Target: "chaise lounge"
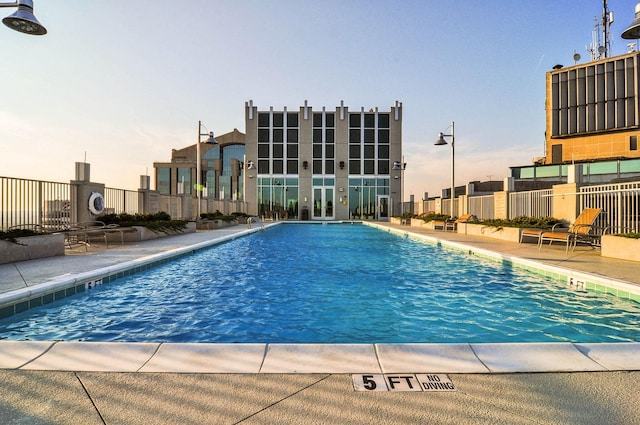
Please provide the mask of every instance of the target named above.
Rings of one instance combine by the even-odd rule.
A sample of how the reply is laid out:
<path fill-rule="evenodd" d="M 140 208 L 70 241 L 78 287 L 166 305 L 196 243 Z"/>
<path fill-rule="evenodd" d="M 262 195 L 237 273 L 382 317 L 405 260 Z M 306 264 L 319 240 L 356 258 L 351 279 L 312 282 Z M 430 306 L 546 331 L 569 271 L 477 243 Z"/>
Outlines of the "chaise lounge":
<path fill-rule="evenodd" d="M 588 208 L 583 210 L 570 227 L 564 231 L 556 230 L 556 224 L 551 231 L 544 231 L 540 234 L 538 248 L 540 249 L 545 241 L 549 241 L 549 246 L 554 242 L 564 242 L 566 245 L 566 252 L 568 253 L 569 246 L 571 245 L 573 251 L 579 240 L 591 240 L 590 236 L 594 227 L 595 220 L 602 211 L 600 208 Z"/>

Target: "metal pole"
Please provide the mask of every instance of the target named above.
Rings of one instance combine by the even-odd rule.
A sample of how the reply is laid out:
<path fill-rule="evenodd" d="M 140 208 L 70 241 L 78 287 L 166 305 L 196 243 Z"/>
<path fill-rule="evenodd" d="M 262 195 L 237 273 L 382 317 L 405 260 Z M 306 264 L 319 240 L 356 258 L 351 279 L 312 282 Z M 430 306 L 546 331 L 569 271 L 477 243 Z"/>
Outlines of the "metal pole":
<path fill-rule="evenodd" d="M 196 220 L 200 219 L 201 209 L 201 204 L 200 200 L 201 196 L 200 188 L 201 182 L 201 157 L 200 159 L 201 153 L 200 148 L 201 126 L 201 120 L 198 123 L 198 135 L 196 147 L 196 181 L 197 208 L 197 215 Z"/>
<path fill-rule="evenodd" d="M 455 188 L 455 146 L 454 148 L 455 142 L 455 134 L 454 123 L 452 120 L 451 127 L 451 135 L 452 139 L 451 144 L 451 151 L 452 155 L 451 164 L 451 218 L 455 217 L 454 210 Z"/>

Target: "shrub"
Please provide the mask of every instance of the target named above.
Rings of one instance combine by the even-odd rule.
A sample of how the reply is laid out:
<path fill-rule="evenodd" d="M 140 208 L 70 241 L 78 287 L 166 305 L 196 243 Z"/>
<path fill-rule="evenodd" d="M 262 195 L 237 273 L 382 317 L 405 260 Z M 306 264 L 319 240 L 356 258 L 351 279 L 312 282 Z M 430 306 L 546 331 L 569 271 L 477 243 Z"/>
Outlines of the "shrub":
<path fill-rule="evenodd" d="M 495 219 L 482 221 L 481 223 L 489 227 L 506 227 L 529 228 L 550 228 L 561 221 L 552 217 L 537 217 L 519 216 L 512 219 Z"/>
<path fill-rule="evenodd" d="M 619 234 L 615 235 L 618 236 L 633 239 L 640 239 L 640 233 L 631 232 L 629 233 Z"/>
<path fill-rule="evenodd" d="M 444 214 L 432 213 L 434 212 L 424 215 L 420 216 L 421 219 L 426 222 L 435 221 L 444 221 L 449 219 L 451 217 L 448 215 Z"/>
<path fill-rule="evenodd" d="M 6 240 L 6 241 L 18 244 L 17 238 L 48 234 L 44 232 L 40 232 L 29 229 L 13 229 L 6 231 L 0 231 L 0 240 Z"/>
<path fill-rule="evenodd" d="M 161 212 L 153 214 L 135 214 L 133 215 L 125 213 L 117 214 L 109 214 L 98 217 L 100 218 L 98 219 L 108 225 L 111 224 L 115 224 L 123 227 L 138 226 L 142 226 L 154 231 L 164 232 L 168 230 L 175 231 L 183 231 L 189 221 L 185 220 L 172 220 L 170 215 L 165 212 Z"/>
<path fill-rule="evenodd" d="M 225 215 L 218 210 L 213 213 L 204 213 L 200 214 L 200 219 L 215 220 L 221 220 L 227 222 L 236 221 L 240 217 L 247 215 L 243 213 L 233 213 L 233 215 Z"/>

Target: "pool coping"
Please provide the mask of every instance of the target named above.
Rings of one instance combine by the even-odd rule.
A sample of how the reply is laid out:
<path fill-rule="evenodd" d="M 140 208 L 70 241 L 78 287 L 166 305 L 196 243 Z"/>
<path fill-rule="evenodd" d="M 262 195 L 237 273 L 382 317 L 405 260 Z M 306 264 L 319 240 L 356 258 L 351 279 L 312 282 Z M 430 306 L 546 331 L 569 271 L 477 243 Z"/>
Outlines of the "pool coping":
<path fill-rule="evenodd" d="M 400 344 L 294 344 L 162 343 L 78 342 L 52 341 L 21 341 L 1 340 L 0 345 L 0 369 L 23 370 L 172 373 L 255 373 L 259 374 L 302 373 L 384 374 L 391 373 L 471 373 L 590 372 L 640 370 L 640 342 L 602 343 L 518 343 Z M 43 284 L 0 295 L 0 304 L 14 301 L 13 308 L 30 308 L 23 305 L 25 297 L 37 298 L 69 291 L 85 290 L 96 284 L 115 279 L 181 256 L 261 230 L 257 228 L 242 230 L 236 233 L 87 272 L 57 277 Z M 535 267 L 537 272 L 566 275 L 585 284 L 596 281 L 612 285 L 621 290 L 637 289 L 637 285 L 592 275 L 492 251 L 370 223 L 364 223 L 384 230 L 477 255 L 510 262 L 523 267 Z M 280 224 L 268 222 L 267 226 Z"/>
<path fill-rule="evenodd" d="M 102 372 L 176 373 L 297 374 L 329 373 L 342 374 L 436 373 L 479 374 L 557 372 L 595 372 L 640 370 L 640 343 L 542 343 L 418 344 L 262 344 L 196 343 L 130 343 L 108 342 L 6 341 L 0 341 L 0 369 L 53 371 Z"/>

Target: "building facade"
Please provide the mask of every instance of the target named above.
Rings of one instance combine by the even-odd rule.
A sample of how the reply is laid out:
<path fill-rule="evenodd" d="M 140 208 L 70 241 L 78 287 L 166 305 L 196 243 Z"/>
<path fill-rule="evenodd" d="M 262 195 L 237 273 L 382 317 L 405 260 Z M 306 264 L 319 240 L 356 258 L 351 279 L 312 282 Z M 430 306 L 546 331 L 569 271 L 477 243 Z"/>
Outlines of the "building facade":
<path fill-rule="evenodd" d="M 200 161 L 202 193 L 201 198 L 224 200 L 244 200 L 244 168 L 243 164 L 245 152 L 245 135 L 236 129 L 233 131 L 216 137 L 217 144 L 200 143 L 200 154 L 201 158 L 197 159 L 197 145 L 195 144 L 182 149 L 173 149 L 170 162 L 154 162 L 156 190 L 162 195 L 179 195 L 196 197 L 197 181 L 197 161 Z"/>
<path fill-rule="evenodd" d="M 638 138 L 640 134 L 640 51 L 564 68 L 559 66 L 546 74 L 546 129 L 545 164 L 558 164 L 576 162 L 640 158 L 638 147 Z"/>
<path fill-rule="evenodd" d="M 398 102 L 387 112 L 381 112 L 377 108 L 352 112 L 342 103 L 333 110 L 315 110 L 306 103 L 297 110 L 275 109 L 260 110 L 250 101 L 245 104 L 246 140 L 246 156 L 244 166 L 244 180 L 248 213 L 266 218 L 311 220 L 386 219 L 393 214 L 400 214 L 404 163 L 402 155 L 402 104 Z"/>

